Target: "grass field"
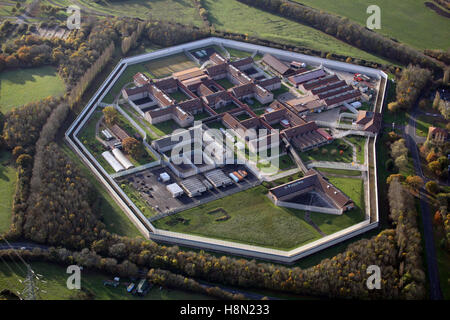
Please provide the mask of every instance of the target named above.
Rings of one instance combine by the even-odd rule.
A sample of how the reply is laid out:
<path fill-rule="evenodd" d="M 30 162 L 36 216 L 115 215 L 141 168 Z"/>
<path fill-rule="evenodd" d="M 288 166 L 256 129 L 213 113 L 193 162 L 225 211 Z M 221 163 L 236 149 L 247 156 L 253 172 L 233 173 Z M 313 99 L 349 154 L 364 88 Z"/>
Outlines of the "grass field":
<path fill-rule="evenodd" d="M 230 55 L 232 60 L 240 59 L 241 58 L 245 58 L 250 56 L 254 53 L 253 52 L 245 51 L 227 47 L 224 48 L 230 53 Z M 258 54 L 256 54 L 254 58 L 255 61 L 257 61 L 261 59 L 262 57 L 262 55 Z"/>
<path fill-rule="evenodd" d="M 198 12 L 193 3 L 193 1 L 185 0 L 127 0 L 126 2 L 112 1 L 103 1 L 97 2 L 85 0 L 80 0 L 81 4 L 97 12 L 118 16 L 123 16 L 140 18 L 146 20 L 150 18 L 161 20 L 167 20 L 187 24 L 193 24 L 197 26 L 202 26 L 202 21 Z"/>
<path fill-rule="evenodd" d="M 148 126 L 157 134 L 161 137 L 170 134 L 174 131 L 174 130 L 182 128 L 173 120 L 166 120 L 168 121 L 161 122 L 157 124 L 153 124 L 153 125 L 148 123 Z"/>
<path fill-rule="evenodd" d="M 334 140 L 332 143 L 322 147 L 304 152 L 298 151 L 298 152 L 303 161 L 326 161 L 341 162 L 350 163 L 353 161 L 352 154 L 352 149 L 349 145 L 344 142 L 340 140 Z M 341 156 L 339 146 L 340 143 L 347 145 L 348 147 Z M 332 154 L 333 150 L 337 150 L 335 154 Z"/>
<path fill-rule="evenodd" d="M 364 150 L 365 144 L 367 140 L 366 138 L 359 136 L 347 136 L 346 139 L 347 140 L 350 142 L 355 145 L 357 153 L 357 161 L 362 164 L 364 163 Z"/>
<path fill-rule="evenodd" d="M 321 230 L 327 234 L 331 234 L 355 224 L 364 220 L 364 210 L 365 206 L 364 199 L 364 189 L 363 180 L 359 179 L 335 177 L 328 177 L 330 182 L 353 200 L 357 208 L 353 209 L 338 216 L 320 213 L 311 213 L 311 218 L 318 226 Z"/>
<path fill-rule="evenodd" d="M 224 79 L 215 80 L 217 83 L 225 89 L 226 89 L 226 90 L 235 86 L 233 83 L 226 78 L 222 78 Z"/>
<path fill-rule="evenodd" d="M 0 152 L 0 234 L 9 230 L 10 225 L 11 221 L 12 209 L 12 204 L 16 183 L 17 178 L 16 171 L 13 167 L 8 164 L 11 158 L 11 154 L 4 151 Z"/>
<path fill-rule="evenodd" d="M 86 178 L 90 181 L 97 191 L 97 196 L 102 199 L 100 211 L 101 211 L 101 215 L 108 231 L 118 234 L 118 235 L 132 237 L 141 236 L 141 234 L 113 199 L 102 184 L 95 178 L 93 174 L 82 162 L 79 158 L 67 145 L 63 144 L 61 147 L 64 153 L 75 162 Z"/>
<path fill-rule="evenodd" d="M 336 175 L 355 176 L 361 176 L 361 172 L 360 171 L 350 170 L 333 169 L 327 168 L 318 168 L 316 169 L 323 173 L 324 173 L 325 176 L 327 176 L 327 173 L 335 174 Z"/>
<path fill-rule="evenodd" d="M 153 60 L 146 63 L 146 67 L 149 72 L 156 78 L 161 78 L 166 77 L 172 75 L 172 73 L 182 71 L 190 68 L 197 67 L 197 64 L 191 60 L 183 53 L 178 54 L 158 59 Z"/>
<path fill-rule="evenodd" d="M 317 30 L 284 18 L 240 3 L 235 0 L 205 0 L 204 5 L 209 13 L 209 21 L 218 29 L 252 35 L 262 38 L 279 42 L 292 44 L 329 52 L 356 57 L 378 62 L 386 63 L 386 60 L 375 56 L 353 47 L 328 35 Z"/>
<path fill-rule="evenodd" d="M 183 232 L 267 247 L 271 247 L 283 250 L 287 250 L 320 238 L 320 234 L 303 219 L 304 215 L 302 211 L 276 207 L 266 196 L 266 188 L 259 186 L 200 206 L 183 212 L 176 215 L 155 221 L 156 227 L 173 231 Z M 215 221 L 221 217 L 223 213 L 215 214 L 208 213 L 222 207 L 231 218 L 225 221 Z M 188 220 L 188 224 L 180 223 L 170 225 L 178 216 Z"/>
<path fill-rule="evenodd" d="M 120 286 L 116 288 L 103 286 L 103 281 L 112 279 L 112 276 L 100 273 L 83 270 L 81 273 L 81 291 L 93 295 L 88 299 L 103 300 L 162 300 L 199 299 L 212 299 L 208 296 L 177 290 L 159 289 L 159 287 L 152 288 L 147 296 L 141 298 L 127 293 L 125 285 L 129 280 L 123 278 Z M 66 268 L 62 266 L 54 264 L 39 262 L 34 262 L 31 265 L 35 273 L 42 275 L 45 282 L 38 282 L 38 286 L 40 290 L 40 299 L 45 300 L 59 300 L 80 299 L 79 291 L 67 289 L 66 281 L 69 275 L 66 272 Z M 13 263 L 0 263 L 0 292 L 4 289 L 8 289 L 14 292 L 23 291 L 23 284 L 19 282 L 24 280 L 26 273 L 26 267 L 22 264 L 17 265 Z"/>
<path fill-rule="evenodd" d="M 375 30 L 378 32 L 420 49 L 448 49 L 450 46 L 450 19 L 444 17 L 439 15 L 424 5 L 425 1 L 417 0 L 404 0 L 400 1 L 382 0 L 342 0 L 338 1 L 320 0 L 293 0 L 303 4 L 346 17 L 359 23 L 365 27 L 366 21 L 369 16 L 366 12 L 367 7 L 374 4 L 379 6 L 381 10 L 381 30 Z"/>
<path fill-rule="evenodd" d="M 9 71 L 0 72 L 0 110 L 4 113 L 12 109 L 13 107 L 22 105 L 31 102 L 40 100 L 49 96 L 60 96 L 64 94 L 65 88 L 63 80 L 59 77 L 55 68 L 46 65 L 45 67 L 21 69 Z"/>

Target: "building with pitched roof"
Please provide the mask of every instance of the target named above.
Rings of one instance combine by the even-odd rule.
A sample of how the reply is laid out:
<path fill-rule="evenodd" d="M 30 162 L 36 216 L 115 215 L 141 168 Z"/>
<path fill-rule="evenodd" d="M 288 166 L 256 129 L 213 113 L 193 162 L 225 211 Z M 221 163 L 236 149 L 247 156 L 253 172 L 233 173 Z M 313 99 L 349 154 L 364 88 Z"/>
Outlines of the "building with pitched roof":
<path fill-rule="evenodd" d="M 311 169 L 305 173 L 304 177 L 273 188 L 269 190 L 269 197 L 275 204 L 295 208 L 296 204 L 303 208 L 308 206 L 308 204 L 302 204 L 301 200 L 301 196 L 307 193 L 315 192 L 333 208 L 337 209 L 337 211 L 325 210 L 322 212 L 327 213 L 341 214 L 347 211 L 353 209 L 355 206 L 354 202 L 346 195 L 327 180 L 324 176 L 314 169 Z M 316 206 L 314 210 L 319 211 Z"/>
<path fill-rule="evenodd" d="M 357 125 L 362 126 L 363 130 L 366 131 L 373 133 L 378 133 L 381 128 L 382 122 L 382 117 L 381 113 L 378 113 L 370 111 L 358 111 L 357 118 L 355 122 Z"/>
<path fill-rule="evenodd" d="M 266 64 L 270 69 L 272 71 L 278 75 L 283 76 L 281 77 L 286 77 L 293 74 L 295 71 L 289 66 L 285 63 L 281 61 L 273 56 L 269 54 L 265 54 L 263 57 L 262 62 L 265 66 Z"/>
<path fill-rule="evenodd" d="M 444 129 L 437 127 L 429 127 L 427 138 L 428 141 L 431 141 L 437 143 L 442 143 L 448 140 L 448 132 Z"/>

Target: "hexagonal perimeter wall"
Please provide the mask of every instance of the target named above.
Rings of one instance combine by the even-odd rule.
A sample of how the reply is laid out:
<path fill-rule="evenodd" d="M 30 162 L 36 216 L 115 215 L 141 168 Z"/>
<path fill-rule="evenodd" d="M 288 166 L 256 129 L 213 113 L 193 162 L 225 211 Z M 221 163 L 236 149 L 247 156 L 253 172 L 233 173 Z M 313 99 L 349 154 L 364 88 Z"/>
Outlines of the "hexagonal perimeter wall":
<path fill-rule="evenodd" d="M 383 104 L 387 76 L 383 71 L 370 68 L 305 55 L 262 46 L 231 40 L 212 37 L 209 38 L 167 48 L 138 56 L 122 59 L 90 100 L 86 106 L 66 132 L 65 137 L 68 143 L 100 180 L 131 220 L 146 238 L 161 242 L 211 250 L 241 256 L 268 260 L 283 263 L 291 263 L 301 258 L 314 253 L 378 227 L 379 222 L 378 215 L 378 200 L 376 174 L 376 154 L 375 148 L 377 136 L 373 141 L 373 150 L 367 150 L 366 157 L 369 169 L 371 165 L 371 160 L 374 171 L 375 201 L 370 201 L 370 193 L 366 192 L 367 205 L 374 203 L 376 207 L 368 210 L 375 212 L 374 218 L 366 215 L 366 219 L 362 222 L 320 239 L 289 251 L 285 251 L 191 235 L 167 231 L 155 228 L 122 190 L 115 181 L 103 168 L 78 139 L 77 135 L 88 120 L 98 105 L 119 78 L 127 66 L 183 52 L 215 45 L 233 48 L 251 52 L 268 53 L 283 59 L 301 60 L 309 64 L 352 73 L 362 73 L 381 80 L 383 88 L 379 88 L 378 92 L 383 92 L 383 96 L 378 96 L 376 105 Z"/>

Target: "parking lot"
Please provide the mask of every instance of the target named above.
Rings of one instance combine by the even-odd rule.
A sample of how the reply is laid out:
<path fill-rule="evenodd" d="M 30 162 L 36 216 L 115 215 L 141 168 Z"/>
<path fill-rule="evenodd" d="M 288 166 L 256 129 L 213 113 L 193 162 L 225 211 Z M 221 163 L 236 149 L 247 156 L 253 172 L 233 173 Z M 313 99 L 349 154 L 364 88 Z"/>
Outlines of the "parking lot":
<path fill-rule="evenodd" d="M 234 182 L 230 185 L 217 188 L 213 187 L 200 195 L 191 198 L 185 193 L 177 198 L 173 198 L 171 193 L 167 190 L 166 186 L 175 183 L 179 184 L 183 180 L 174 175 L 169 168 L 160 166 L 142 171 L 128 176 L 123 177 L 118 180 L 119 185 L 123 183 L 128 183 L 136 190 L 137 190 L 147 205 L 151 206 L 159 214 L 179 212 L 188 208 L 194 207 L 240 191 L 242 191 L 259 184 L 259 180 L 243 165 L 227 165 L 221 169 L 227 177 L 229 173 L 239 170 L 245 170 L 248 174 L 244 180 L 238 183 Z M 160 174 L 164 172 L 170 175 L 170 180 L 166 182 L 160 181 Z M 198 174 L 192 177 L 197 177 L 200 181 L 205 180 L 204 174 Z"/>

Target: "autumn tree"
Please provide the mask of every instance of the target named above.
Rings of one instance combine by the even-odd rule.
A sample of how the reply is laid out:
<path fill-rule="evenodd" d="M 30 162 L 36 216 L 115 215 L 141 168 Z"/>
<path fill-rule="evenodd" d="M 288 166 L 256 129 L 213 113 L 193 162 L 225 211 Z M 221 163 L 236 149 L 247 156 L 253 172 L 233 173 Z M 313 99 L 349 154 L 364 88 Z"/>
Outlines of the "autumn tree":
<path fill-rule="evenodd" d="M 111 126 L 117 123 L 118 119 L 118 111 L 112 106 L 108 106 L 103 109 L 103 114 L 105 118 L 105 121 L 108 126 Z"/>
<path fill-rule="evenodd" d="M 430 181 L 425 184 L 425 188 L 427 191 L 428 192 L 432 194 L 437 194 L 435 193 L 439 192 L 439 188 L 438 184 L 434 181 Z"/>
<path fill-rule="evenodd" d="M 139 141 L 132 137 L 127 137 L 122 141 L 122 145 L 125 152 L 131 156 L 136 159 L 141 157 L 143 153 L 143 150 L 142 145 Z"/>
<path fill-rule="evenodd" d="M 406 178 L 406 182 L 412 189 L 417 190 L 419 190 L 424 184 L 424 182 L 422 178 L 418 176 L 409 176 Z"/>

